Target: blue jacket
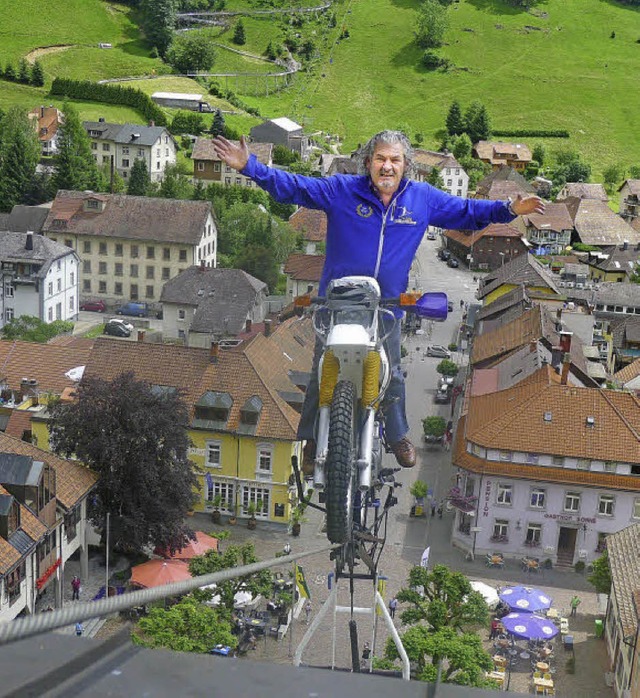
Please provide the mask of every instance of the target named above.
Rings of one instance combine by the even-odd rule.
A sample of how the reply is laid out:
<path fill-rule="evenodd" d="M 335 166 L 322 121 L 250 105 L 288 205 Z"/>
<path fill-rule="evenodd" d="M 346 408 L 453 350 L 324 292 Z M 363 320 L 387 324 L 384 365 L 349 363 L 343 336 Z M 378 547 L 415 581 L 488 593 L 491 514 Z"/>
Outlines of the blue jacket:
<path fill-rule="evenodd" d="M 338 175 L 321 178 L 306 177 L 267 167 L 251 155 L 241 174 L 249 177 L 279 202 L 295 204 L 324 211 L 327 215 L 326 259 L 318 293 L 323 294 L 329 281 L 348 275 L 366 275 L 378 279 L 383 297 L 392 298 L 406 291 L 411 265 L 423 236 L 429 225 L 449 229 L 481 229 L 492 223 L 506 223 L 515 219 L 508 209 L 508 202 L 466 199 L 447 194 L 426 183 L 403 179 L 389 206 L 385 208 L 373 189 L 368 176 Z"/>

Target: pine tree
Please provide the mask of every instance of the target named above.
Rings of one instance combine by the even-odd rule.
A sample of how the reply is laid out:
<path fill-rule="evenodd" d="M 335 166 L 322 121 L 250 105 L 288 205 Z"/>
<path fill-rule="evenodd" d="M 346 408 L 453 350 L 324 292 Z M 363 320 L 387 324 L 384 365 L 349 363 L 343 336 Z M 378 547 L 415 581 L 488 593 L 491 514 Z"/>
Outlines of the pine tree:
<path fill-rule="evenodd" d="M 464 122 L 460 105 L 458 101 L 454 101 L 450 107 L 446 119 L 446 126 L 448 134 L 452 136 L 455 135 L 459 135 L 464 132 Z"/>
<path fill-rule="evenodd" d="M 464 129 L 469 136 L 473 144 L 481 140 L 489 140 L 491 135 L 491 131 L 488 113 L 484 105 L 478 101 L 474 101 L 466 110 L 464 119 L 465 125 Z"/>
<path fill-rule="evenodd" d="M 232 40 L 236 45 L 244 45 L 246 42 L 246 35 L 243 21 L 240 19 L 236 24 Z"/>
<path fill-rule="evenodd" d="M 18 82 L 24 84 L 28 84 L 30 81 L 30 72 L 29 65 L 24 57 L 19 60 L 18 77 Z"/>
<path fill-rule="evenodd" d="M 176 14 L 175 5 L 173 0 L 144 0 L 142 8 L 143 10 L 143 19 L 142 24 L 147 39 L 152 46 L 156 47 L 161 56 L 164 56 L 172 41 L 176 22 Z"/>
<path fill-rule="evenodd" d="M 81 122 L 77 110 L 66 102 L 63 108 L 65 119 L 59 130 L 58 153 L 55 158 L 56 168 L 54 183 L 58 189 L 80 190 L 99 189 L 102 179 L 92 153 L 90 140 Z"/>
<path fill-rule="evenodd" d="M 40 62 L 36 60 L 32 66 L 31 75 L 31 85 L 38 87 L 44 86 L 45 78 L 44 71 Z"/>
<path fill-rule="evenodd" d="M 225 129 L 225 120 L 223 115 L 220 109 L 217 109 L 214 115 L 210 132 L 213 137 L 217 136 L 224 135 Z"/>
<path fill-rule="evenodd" d="M 16 79 L 16 75 L 15 70 L 13 66 L 10 62 L 7 62 L 4 73 L 4 78 L 8 81 L 15 81 Z"/>
<path fill-rule="evenodd" d="M 150 183 L 150 175 L 146 164 L 143 159 L 136 159 L 132 167 L 127 188 L 127 195 L 145 196 L 148 194 Z"/>
<path fill-rule="evenodd" d="M 41 151 L 41 147 L 34 129 L 27 117 L 20 108 L 16 107 L 10 110 L 2 120 L 0 135 L 0 211 L 10 212 L 14 205 L 23 203 L 27 200 L 28 194 L 34 178 Z"/>

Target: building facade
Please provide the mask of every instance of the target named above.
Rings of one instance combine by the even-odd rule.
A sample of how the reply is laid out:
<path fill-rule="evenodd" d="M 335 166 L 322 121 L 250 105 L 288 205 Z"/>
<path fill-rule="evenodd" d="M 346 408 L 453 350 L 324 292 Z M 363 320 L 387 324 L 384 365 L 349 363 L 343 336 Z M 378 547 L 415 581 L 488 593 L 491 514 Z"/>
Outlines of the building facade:
<path fill-rule="evenodd" d="M 63 245 L 31 233 L 18 233 L 6 232 L 0 234 L 0 294 L 1 308 L 0 327 L 14 318 L 27 315 L 37 317 L 44 322 L 50 323 L 56 320 L 72 320 L 77 316 L 79 304 L 79 258 L 74 251 Z"/>
<path fill-rule="evenodd" d="M 43 228 L 45 236 L 74 250 L 80 259 L 80 285 L 81 301 L 99 297 L 108 304 L 119 305 L 127 300 L 142 301 L 158 305 L 164 283 L 192 265 L 217 266 L 217 231 L 210 202 L 165 199 L 119 195 L 59 191 Z"/>
<path fill-rule="evenodd" d="M 38 139 L 41 145 L 41 154 L 46 157 L 55 155 L 58 150 L 59 128 L 62 124 L 64 119 L 62 112 L 55 107 L 51 105 L 49 107 L 41 106 L 32 110 L 27 117 L 33 122 L 38 134 Z"/>
<path fill-rule="evenodd" d="M 241 186 L 257 188 L 257 184 L 250 179 L 223 162 L 216 153 L 211 139 L 206 137 L 198 137 L 194 146 L 191 157 L 194 162 L 194 179 L 212 183 L 216 183 L 226 186 Z M 269 143 L 249 143 L 248 146 L 251 154 L 255 155 L 261 163 L 271 167 L 272 161 L 272 151 L 273 145 Z"/>
<path fill-rule="evenodd" d="M 283 145 L 299 155 L 304 162 L 308 159 L 310 152 L 310 143 L 308 138 L 303 131 L 303 127 L 286 117 L 281 117 L 268 120 L 259 125 L 252 127 L 250 131 L 250 136 L 253 142 L 266 144 Z"/>
<path fill-rule="evenodd" d="M 139 159 L 145 162 L 152 182 L 162 181 L 167 165 L 175 165 L 177 148 L 175 140 L 166 128 L 133 124 L 118 124 L 108 123 L 102 118 L 95 122 L 85 121 L 83 125 L 91 140 L 91 146 L 96 163 L 101 167 L 113 167 L 123 179 L 127 180 L 135 161 Z"/>

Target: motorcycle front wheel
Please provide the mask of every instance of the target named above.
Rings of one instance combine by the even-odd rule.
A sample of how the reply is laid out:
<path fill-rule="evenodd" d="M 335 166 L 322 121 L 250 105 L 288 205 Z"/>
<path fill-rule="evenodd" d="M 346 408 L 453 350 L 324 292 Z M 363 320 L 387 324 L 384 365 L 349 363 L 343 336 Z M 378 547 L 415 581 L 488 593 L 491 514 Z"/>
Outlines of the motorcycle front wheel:
<path fill-rule="evenodd" d="M 353 517 L 353 498 L 355 490 L 356 458 L 357 451 L 356 436 L 356 392 L 354 384 L 349 381 L 341 381 L 335 386 L 330 413 L 330 421 L 326 467 L 326 529 L 329 542 L 344 544 L 351 540 Z"/>

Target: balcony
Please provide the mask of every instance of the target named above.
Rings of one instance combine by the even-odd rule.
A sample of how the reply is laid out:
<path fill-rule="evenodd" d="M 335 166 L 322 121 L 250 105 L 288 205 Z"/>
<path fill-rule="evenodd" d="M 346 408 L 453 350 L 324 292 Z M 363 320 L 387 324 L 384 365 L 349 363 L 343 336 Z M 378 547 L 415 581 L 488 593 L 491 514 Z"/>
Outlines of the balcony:
<path fill-rule="evenodd" d="M 448 498 L 452 506 L 457 509 L 466 514 L 474 514 L 477 503 L 477 496 L 473 495 L 467 496 L 463 495 L 461 491 L 458 487 L 452 487 L 449 493 Z"/>
<path fill-rule="evenodd" d="M 493 543 L 505 543 L 505 544 L 509 542 L 509 539 L 507 535 L 501 534 L 499 535 L 494 535 L 489 539 Z"/>

